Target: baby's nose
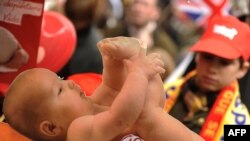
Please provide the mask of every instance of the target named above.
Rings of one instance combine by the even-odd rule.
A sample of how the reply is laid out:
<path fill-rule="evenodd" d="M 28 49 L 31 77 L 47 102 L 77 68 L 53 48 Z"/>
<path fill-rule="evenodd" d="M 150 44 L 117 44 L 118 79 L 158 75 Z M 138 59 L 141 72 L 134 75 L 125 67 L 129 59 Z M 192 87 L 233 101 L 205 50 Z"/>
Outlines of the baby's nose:
<path fill-rule="evenodd" d="M 74 89 L 80 91 L 81 91 L 81 89 L 79 85 L 77 84 L 72 80 L 67 80 L 68 82 L 68 86 L 70 89 Z"/>
<path fill-rule="evenodd" d="M 75 87 L 75 85 L 73 81 L 71 80 L 67 80 L 68 82 L 68 86 L 70 89 L 74 89 Z"/>

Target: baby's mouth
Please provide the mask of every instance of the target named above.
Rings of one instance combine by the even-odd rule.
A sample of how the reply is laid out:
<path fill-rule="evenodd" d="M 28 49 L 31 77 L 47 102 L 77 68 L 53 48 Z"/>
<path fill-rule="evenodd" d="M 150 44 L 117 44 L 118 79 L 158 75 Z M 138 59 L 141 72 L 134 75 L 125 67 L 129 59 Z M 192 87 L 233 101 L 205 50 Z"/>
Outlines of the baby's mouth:
<path fill-rule="evenodd" d="M 80 91 L 80 97 L 84 97 L 82 96 L 84 95 L 82 91 Z"/>
<path fill-rule="evenodd" d="M 82 91 L 80 91 L 80 97 L 85 98 L 86 96 L 84 92 Z"/>

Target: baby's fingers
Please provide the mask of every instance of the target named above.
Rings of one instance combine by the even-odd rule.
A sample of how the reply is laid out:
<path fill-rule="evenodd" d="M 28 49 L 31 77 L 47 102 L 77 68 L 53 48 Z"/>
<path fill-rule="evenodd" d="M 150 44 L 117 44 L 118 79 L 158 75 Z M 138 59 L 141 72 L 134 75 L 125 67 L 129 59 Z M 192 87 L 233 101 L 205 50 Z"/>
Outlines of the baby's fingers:
<path fill-rule="evenodd" d="M 161 59 L 157 58 L 154 59 L 155 67 L 156 71 L 159 73 L 165 73 L 164 64 L 164 63 Z"/>
<path fill-rule="evenodd" d="M 158 74 L 159 73 L 164 73 L 165 71 L 164 67 L 164 63 L 160 55 L 161 54 L 153 53 L 149 55 L 148 54 L 149 60 L 150 58 L 153 62 L 154 64 L 153 68 L 154 67 Z"/>
<path fill-rule="evenodd" d="M 158 66 L 155 68 L 158 73 L 163 74 L 164 74 L 166 70 L 162 67 Z"/>

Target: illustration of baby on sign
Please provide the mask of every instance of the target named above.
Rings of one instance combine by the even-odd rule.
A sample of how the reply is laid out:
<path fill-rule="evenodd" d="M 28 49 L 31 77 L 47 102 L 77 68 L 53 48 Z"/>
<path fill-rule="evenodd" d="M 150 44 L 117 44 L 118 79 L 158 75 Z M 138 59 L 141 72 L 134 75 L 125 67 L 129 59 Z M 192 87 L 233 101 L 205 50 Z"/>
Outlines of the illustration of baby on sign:
<path fill-rule="evenodd" d="M 0 82 L 9 83 L 21 72 L 29 68 L 37 67 L 36 66 L 37 51 L 39 45 L 41 25 L 43 12 L 43 8 L 45 0 L 0 0 L 0 78 Z"/>
<path fill-rule="evenodd" d="M 24 50 L 18 41 L 15 37 L 10 31 L 5 28 L 0 26 L 0 66 L 0 72 L 12 72 L 17 71 L 17 70 L 28 62 L 29 56 L 27 52 L 27 51 Z"/>

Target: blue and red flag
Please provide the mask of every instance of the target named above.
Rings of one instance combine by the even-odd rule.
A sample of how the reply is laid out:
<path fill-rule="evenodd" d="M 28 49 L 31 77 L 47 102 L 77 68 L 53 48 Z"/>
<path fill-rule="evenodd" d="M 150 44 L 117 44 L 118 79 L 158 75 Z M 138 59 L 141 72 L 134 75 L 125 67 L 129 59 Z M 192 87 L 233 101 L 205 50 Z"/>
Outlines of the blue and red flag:
<path fill-rule="evenodd" d="M 188 17 L 200 26 L 204 26 L 207 22 L 209 20 L 215 16 L 216 15 L 221 15 L 219 16 L 228 15 L 231 5 L 230 7 L 230 2 L 227 0 L 174 0 L 173 2 L 176 9 L 182 12 Z"/>

